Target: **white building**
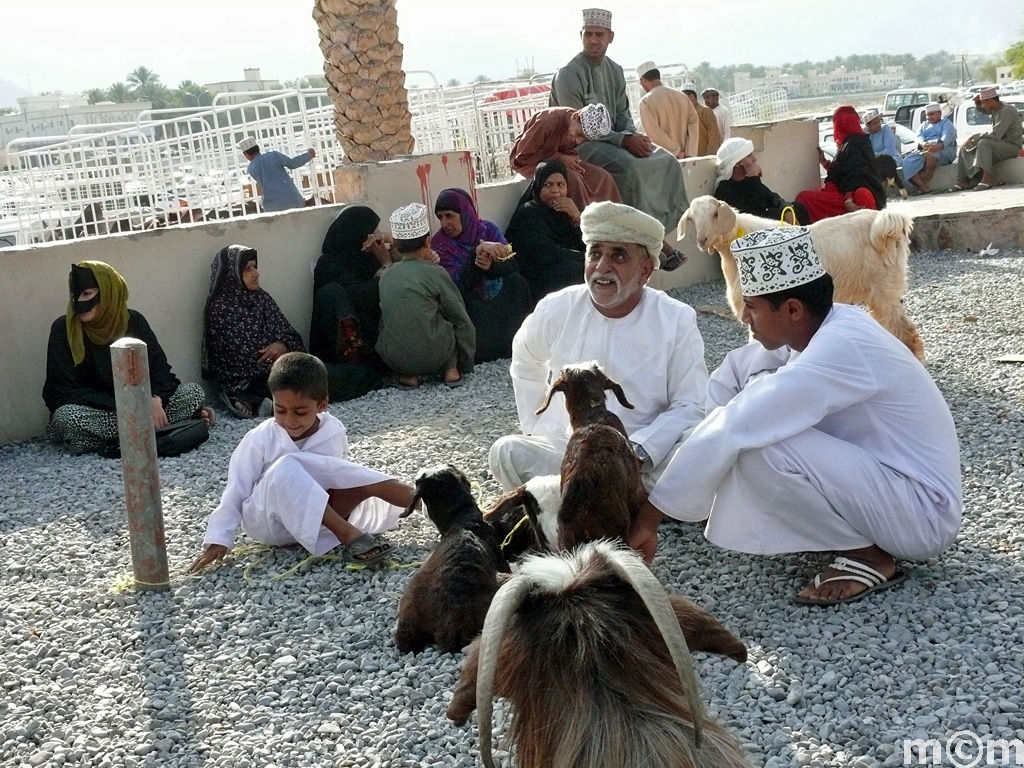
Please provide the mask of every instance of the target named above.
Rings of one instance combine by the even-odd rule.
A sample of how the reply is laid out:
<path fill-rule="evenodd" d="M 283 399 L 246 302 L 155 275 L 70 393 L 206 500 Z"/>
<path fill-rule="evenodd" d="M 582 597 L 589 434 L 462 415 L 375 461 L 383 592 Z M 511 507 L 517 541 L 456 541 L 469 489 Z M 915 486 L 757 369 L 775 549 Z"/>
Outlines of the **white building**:
<path fill-rule="evenodd" d="M 282 88 L 280 82 L 276 80 L 262 80 L 260 68 L 244 68 L 244 80 L 225 81 L 205 84 L 205 88 L 212 94 L 225 93 L 240 93 L 275 90 Z"/>

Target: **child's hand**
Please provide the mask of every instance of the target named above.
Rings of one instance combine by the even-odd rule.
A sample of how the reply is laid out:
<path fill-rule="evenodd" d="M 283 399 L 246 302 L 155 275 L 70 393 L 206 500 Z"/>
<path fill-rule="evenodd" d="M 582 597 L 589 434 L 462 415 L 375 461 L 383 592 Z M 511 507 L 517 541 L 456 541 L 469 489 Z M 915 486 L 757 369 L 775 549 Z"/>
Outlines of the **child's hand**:
<path fill-rule="evenodd" d="M 223 545 L 215 544 L 210 544 L 204 551 L 192 564 L 189 568 L 188 573 L 194 573 L 211 564 L 222 559 L 228 553 L 229 548 Z"/>

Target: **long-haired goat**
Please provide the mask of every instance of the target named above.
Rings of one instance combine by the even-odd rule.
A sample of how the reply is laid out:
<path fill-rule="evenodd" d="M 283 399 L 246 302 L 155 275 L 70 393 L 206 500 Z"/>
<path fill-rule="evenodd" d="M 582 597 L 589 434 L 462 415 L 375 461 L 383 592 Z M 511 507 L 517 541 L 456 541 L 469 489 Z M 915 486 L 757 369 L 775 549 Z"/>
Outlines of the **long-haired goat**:
<path fill-rule="evenodd" d="M 400 651 L 417 653 L 433 642 L 443 652 L 459 651 L 479 633 L 492 598 L 498 587 L 497 572 L 509 573 L 509 568 L 499 549 L 500 542 L 492 525 L 485 521 L 473 497 L 469 481 L 461 471 L 450 465 L 421 470 L 414 481 L 416 490 L 413 500 L 402 516 L 409 516 L 420 498 L 425 503 L 427 513 L 438 529 L 442 538 L 418 572 L 411 577 L 399 605 L 395 641 Z"/>
<path fill-rule="evenodd" d="M 633 409 L 620 385 L 608 377 L 595 362 L 564 367 L 551 386 L 544 403 L 536 412 L 541 413 L 549 406 L 553 393 L 562 391 L 573 430 L 566 447 L 561 466 L 561 502 L 558 514 L 558 547 L 565 550 L 580 543 L 605 538 L 627 540 L 630 526 L 641 505 L 644 491 L 640 478 L 640 463 L 633 450 L 620 418 L 605 406 L 605 392 L 610 389 L 623 407 Z"/>
<path fill-rule="evenodd" d="M 561 498 L 560 493 L 561 479 L 559 475 L 546 475 L 532 478 L 519 488 L 502 495 L 484 515 L 484 519 L 493 525 L 500 541 L 502 554 L 509 562 L 529 550 L 548 551 L 557 547 L 557 517 Z"/>
<path fill-rule="evenodd" d="M 690 650 L 704 650 L 746 661 L 746 646 L 710 615 L 680 596 L 669 596 L 636 554 L 605 541 L 592 543 L 564 555 L 531 555 L 495 595 L 480 637 L 471 645 L 446 716 L 460 726 L 477 707 L 481 756 L 484 765 L 491 768 L 492 696 L 506 698 L 512 711 L 507 737 L 513 748 L 517 768 L 544 768 L 555 766 L 682 768 L 745 768 L 749 766 L 732 736 L 705 715 Z"/>
<path fill-rule="evenodd" d="M 863 210 L 821 220 L 808 226 L 815 248 L 825 270 L 833 277 L 835 302 L 864 304 L 877 321 L 905 344 L 918 359 L 924 360 L 924 346 L 916 328 L 904 311 L 902 300 L 906 291 L 910 236 L 914 223 L 909 216 L 889 209 L 879 211 Z M 782 226 L 779 221 L 738 212 L 729 205 L 710 196 L 701 196 L 694 199 L 679 221 L 677 236 L 680 240 L 685 236 L 687 222 L 693 222 L 698 246 L 710 253 L 718 251 L 727 285 L 727 299 L 737 319 L 742 313 L 742 293 L 736 263 L 729 246 L 741 233 Z"/>

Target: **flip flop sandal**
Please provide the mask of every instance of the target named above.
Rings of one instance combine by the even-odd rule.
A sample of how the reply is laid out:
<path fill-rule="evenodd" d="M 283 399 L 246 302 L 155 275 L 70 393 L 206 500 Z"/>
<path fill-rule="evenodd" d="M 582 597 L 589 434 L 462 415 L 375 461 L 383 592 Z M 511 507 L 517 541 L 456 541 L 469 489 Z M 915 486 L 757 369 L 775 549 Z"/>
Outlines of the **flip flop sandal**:
<path fill-rule="evenodd" d="M 821 573 L 817 574 L 812 582 L 815 589 L 827 583 L 841 581 L 855 581 L 865 585 L 866 589 L 845 598 L 813 599 L 798 595 L 794 598 L 796 603 L 820 606 L 829 606 L 857 601 L 876 591 L 888 588 L 903 581 L 906 577 L 905 573 L 897 570 L 892 577 L 887 578 L 879 572 L 866 564 L 843 557 L 837 557 L 825 568 L 840 571 L 841 575 L 821 580 Z"/>
<path fill-rule="evenodd" d="M 419 382 L 413 385 L 404 383 L 397 377 L 388 377 L 384 382 L 385 387 L 403 390 L 415 390 L 419 388 Z"/>
<path fill-rule="evenodd" d="M 445 381 L 443 382 L 446 387 L 450 389 L 453 389 L 461 387 L 464 385 L 464 378 L 460 378 L 453 381 Z"/>
<path fill-rule="evenodd" d="M 687 260 L 687 256 L 677 249 L 673 249 L 669 254 L 665 254 L 665 258 L 661 264 L 661 269 L 664 271 L 672 271 L 678 268 Z"/>
<path fill-rule="evenodd" d="M 963 186 L 959 184 L 955 184 L 946 190 L 946 193 L 952 193 L 962 191 L 966 191 L 972 188 L 969 186 Z"/>
<path fill-rule="evenodd" d="M 231 398 L 227 393 L 222 391 L 218 396 L 218 400 L 236 417 L 242 419 L 253 419 L 255 416 L 241 400 Z"/>
<path fill-rule="evenodd" d="M 984 182 L 979 182 L 974 188 L 975 191 L 979 191 L 991 189 L 993 186 Z"/>
<path fill-rule="evenodd" d="M 369 566 L 377 564 L 388 558 L 391 551 L 391 545 L 386 541 L 379 542 L 370 534 L 364 533 L 346 547 L 349 556 L 353 562 L 363 566 Z"/>

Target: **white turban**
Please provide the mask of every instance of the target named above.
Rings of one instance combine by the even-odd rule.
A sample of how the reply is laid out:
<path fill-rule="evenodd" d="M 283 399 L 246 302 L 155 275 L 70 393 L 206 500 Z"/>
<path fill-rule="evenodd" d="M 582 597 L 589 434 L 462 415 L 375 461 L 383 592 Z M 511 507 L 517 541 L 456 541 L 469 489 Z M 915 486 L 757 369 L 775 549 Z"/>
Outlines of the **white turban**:
<path fill-rule="evenodd" d="M 730 178 L 737 163 L 754 152 L 754 145 L 750 140 L 738 137 L 729 139 L 722 143 L 716 154 L 718 175 L 717 183 Z"/>
<path fill-rule="evenodd" d="M 583 242 L 588 245 L 597 242 L 617 242 L 634 243 L 644 246 L 654 262 L 655 269 L 659 268 L 659 259 L 662 249 L 665 232 L 663 225 L 652 217 L 628 205 L 606 201 L 589 203 L 581 214 L 580 224 Z"/>
<path fill-rule="evenodd" d="M 607 107 L 601 103 L 585 105 L 579 112 L 583 132 L 588 140 L 598 140 L 607 135 L 612 129 L 611 118 Z"/>

